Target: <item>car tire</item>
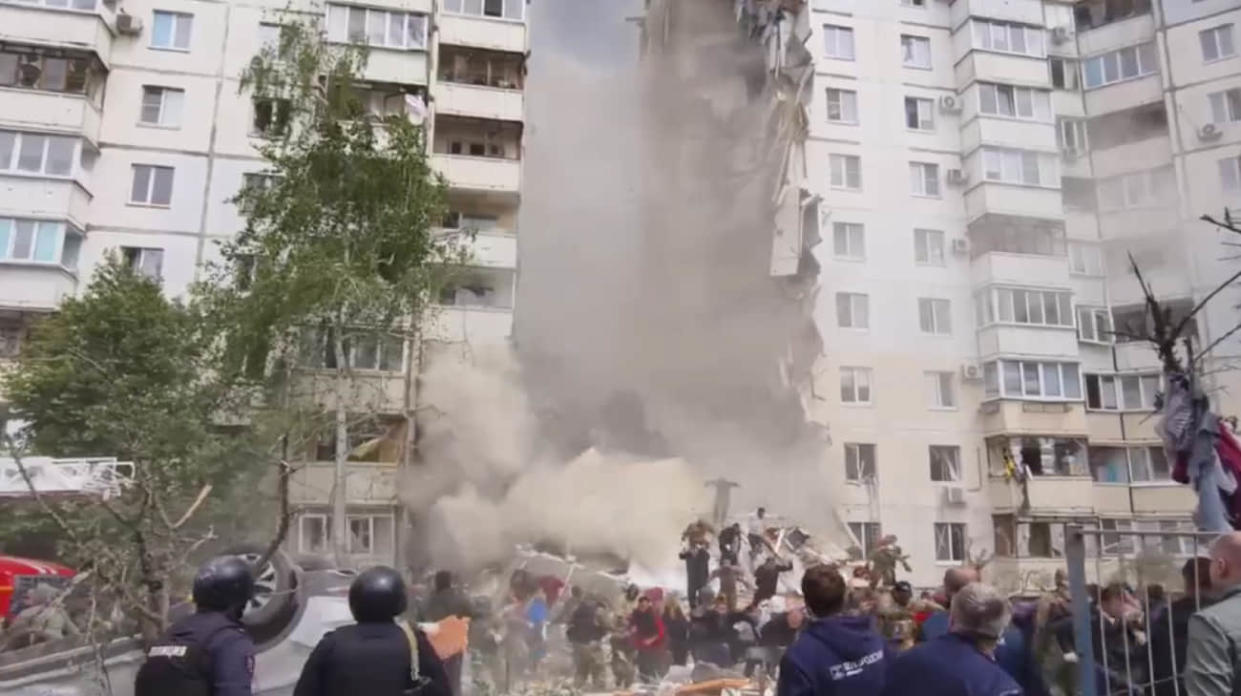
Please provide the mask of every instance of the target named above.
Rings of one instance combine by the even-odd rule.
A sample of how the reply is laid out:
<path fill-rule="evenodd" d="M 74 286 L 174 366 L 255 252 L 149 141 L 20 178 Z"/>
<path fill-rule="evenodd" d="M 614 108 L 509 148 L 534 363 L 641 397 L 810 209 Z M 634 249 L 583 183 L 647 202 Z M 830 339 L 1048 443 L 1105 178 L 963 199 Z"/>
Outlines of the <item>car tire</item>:
<path fill-rule="evenodd" d="M 255 594 L 242 616 L 242 622 L 252 639 L 260 649 L 267 643 L 278 637 L 290 627 L 296 617 L 299 604 L 297 596 L 298 580 L 296 569 L 285 551 L 277 550 L 268 560 L 264 566 L 255 571 Z M 224 553 L 240 557 L 253 565 L 267 549 L 260 544 L 242 544 L 229 549 Z"/>

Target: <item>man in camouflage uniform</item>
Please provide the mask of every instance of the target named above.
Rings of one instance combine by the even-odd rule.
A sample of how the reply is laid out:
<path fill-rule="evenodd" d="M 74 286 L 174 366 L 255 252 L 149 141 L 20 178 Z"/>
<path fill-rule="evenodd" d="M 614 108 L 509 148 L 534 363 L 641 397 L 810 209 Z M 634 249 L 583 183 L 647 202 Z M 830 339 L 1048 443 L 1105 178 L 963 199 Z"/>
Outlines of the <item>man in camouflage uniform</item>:
<path fill-rule="evenodd" d="M 567 620 L 568 626 L 565 634 L 571 644 L 575 671 L 575 685 L 580 689 L 589 682 L 595 691 L 604 691 L 606 664 L 603 646 L 603 640 L 608 632 L 608 618 L 600 600 L 594 597 L 582 599 Z"/>

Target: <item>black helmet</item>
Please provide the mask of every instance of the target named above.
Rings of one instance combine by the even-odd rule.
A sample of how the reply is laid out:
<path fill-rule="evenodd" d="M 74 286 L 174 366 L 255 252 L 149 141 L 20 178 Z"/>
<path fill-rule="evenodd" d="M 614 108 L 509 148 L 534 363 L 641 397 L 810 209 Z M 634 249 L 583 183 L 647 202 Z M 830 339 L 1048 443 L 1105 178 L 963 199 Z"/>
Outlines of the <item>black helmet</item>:
<path fill-rule="evenodd" d="M 248 563 L 238 556 L 222 556 L 210 560 L 200 567 L 194 579 L 192 596 L 197 608 L 235 613 L 239 617 L 247 602 L 251 599 L 254 587 L 253 573 Z"/>
<path fill-rule="evenodd" d="M 405 584 L 400 574 L 395 569 L 384 566 L 377 566 L 364 571 L 353 582 L 349 591 L 349 607 L 356 621 L 360 623 L 388 621 L 406 611 L 407 599 Z"/>

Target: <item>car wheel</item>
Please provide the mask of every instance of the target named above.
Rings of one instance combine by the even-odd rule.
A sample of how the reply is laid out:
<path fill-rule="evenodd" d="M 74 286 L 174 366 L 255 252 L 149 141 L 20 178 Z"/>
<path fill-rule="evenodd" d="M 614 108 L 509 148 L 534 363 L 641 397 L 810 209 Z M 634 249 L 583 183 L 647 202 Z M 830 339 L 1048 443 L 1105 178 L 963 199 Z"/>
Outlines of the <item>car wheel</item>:
<path fill-rule="evenodd" d="M 261 568 L 255 569 L 255 592 L 242 615 L 242 622 L 251 637 L 259 647 L 280 635 L 292 624 L 298 609 L 297 593 L 298 579 L 293 564 L 283 551 L 277 550 Z M 230 549 L 225 553 L 239 557 L 251 564 L 256 563 L 267 549 L 258 544 L 245 544 Z"/>

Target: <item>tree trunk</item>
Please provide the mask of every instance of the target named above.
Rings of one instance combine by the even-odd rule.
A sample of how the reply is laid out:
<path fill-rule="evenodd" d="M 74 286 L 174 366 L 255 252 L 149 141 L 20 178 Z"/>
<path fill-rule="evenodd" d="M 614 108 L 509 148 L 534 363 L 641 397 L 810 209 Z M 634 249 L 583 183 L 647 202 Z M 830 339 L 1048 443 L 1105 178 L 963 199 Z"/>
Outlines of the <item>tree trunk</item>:
<path fill-rule="evenodd" d="M 332 517 L 331 522 L 333 555 L 338 568 L 348 568 L 348 538 L 346 484 L 346 468 L 349 451 L 348 444 L 348 414 L 346 400 L 346 362 L 347 358 L 344 346 L 343 327 L 339 322 L 333 334 L 333 348 L 336 361 L 336 367 L 333 381 L 335 417 L 335 458 Z"/>

